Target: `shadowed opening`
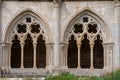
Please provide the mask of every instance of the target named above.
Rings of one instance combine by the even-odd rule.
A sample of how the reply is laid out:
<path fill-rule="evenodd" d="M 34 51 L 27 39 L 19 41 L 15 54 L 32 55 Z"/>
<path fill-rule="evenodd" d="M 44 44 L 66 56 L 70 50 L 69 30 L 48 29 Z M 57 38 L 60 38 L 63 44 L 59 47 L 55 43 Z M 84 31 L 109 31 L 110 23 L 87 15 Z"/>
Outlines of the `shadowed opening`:
<path fill-rule="evenodd" d="M 90 68 L 90 49 L 89 40 L 87 39 L 87 35 L 85 33 L 84 38 L 81 43 L 82 43 L 81 47 L 80 51 L 81 49 L 80 53 L 81 51 L 80 55 L 81 53 L 80 57 L 81 62 L 80 60 L 81 64 L 80 62 L 81 65 L 81 68 Z"/>
<path fill-rule="evenodd" d="M 21 60 L 21 49 L 20 42 L 17 38 L 19 37 L 16 35 L 15 35 L 13 40 L 12 41 L 11 54 L 11 68 L 20 68 Z"/>
<path fill-rule="evenodd" d="M 38 38 L 37 43 L 37 52 L 36 57 L 37 61 L 36 59 L 37 65 L 37 67 L 40 68 L 45 68 L 46 66 L 46 49 L 45 40 L 44 40 L 42 35 L 41 34 Z"/>
<path fill-rule="evenodd" d="M 24 67 L 27 68 L 32 68 L 33 66 L 33 42 L 31 37 L 29 33 L 27 36 L 27 39 L 25 40 L 24 51 Z"/>
<path fill-rule="evenodd" d="M 77 68 L 78 60 L 78 51 L 77 47 L 76 40 L 74 40 L 74 36 L 72 34 L 71 39 L 69 42 L 68 49 L 68 68 Z"/>
<path fill-rule="evenodd" d="M 102 42 L 103 42 L 100 38 L 99 34 L 97 37 L 97 41 L 96 39 L 95 42 L 93 53 L 93 58 L 94 62 L 93 60 L 94 64 L 94 68 L 98 68 L 102 69 L 104 65 L 104 61 L 103 58 L 104 60 L 103 47 Z"/>

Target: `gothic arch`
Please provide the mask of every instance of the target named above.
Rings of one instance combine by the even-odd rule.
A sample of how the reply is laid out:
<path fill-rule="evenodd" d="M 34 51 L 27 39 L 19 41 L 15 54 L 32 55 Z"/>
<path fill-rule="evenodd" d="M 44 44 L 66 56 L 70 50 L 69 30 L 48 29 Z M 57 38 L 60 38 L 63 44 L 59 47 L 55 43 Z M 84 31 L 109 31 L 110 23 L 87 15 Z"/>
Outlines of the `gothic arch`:
<path fill-rule="evenodd" d="M 35 11 L 31 9 L 23 9 L 25 10 L 21 10 L 18 12 L 16 14 L 9 22 L 6 28 L 5 33 L 3 39 L 4 37 L 3 41 L 6 42 L 12 41 L 10 39 L 11 35 L 10 37 L 11 33 L 11 31 L 15 28 L 13 27 L 17 21 L 21 18 L 26 15 L 30 15 L 34 17 L 39 21 L 40 21 L 42 25 L 42 29 L 45 31 L 46 41 L 47 42 L 49 42 L 47 43 L 54 41 L 52 39 L 52 35 L 51 30 L 48 23 L 45 18 Z"/>
<path fill-rule="evenodd" d="M 72 18 L 67 26 L 66 30 L 65 30 L 63 38 L 63 42 L 65 42 L 65 46 L 67 42 L 67 44 L 66 49 L 64 53 L 64 55 L 69 55 L 70 53 L 72 50 L 71 48 L 69 52 L 69 46 L 72 46 L 69 41 L 71 40 L 71 36 L 74 35 L 74 38 L 77 42 L 76 43 L 78 51 L 77 50 L 78 54 L 77 59 L 78 59 L 77 63 L 77 67 L 74 68 L 103 68 L 104 66 L 104 52 L 103 43 L 104 43 L 108 42 L 111 37 L 111 34 L 109 29 L 108 28 L 108 27 L 101 17 L 100 17 L 95 13 L 92 11 L 88 9 L 86 9 L 84 10 L 78 14 L 73 17 Z M 69 63 L 67 62 L 68 58 L 69 57 L 65 57 L 66 59 L 65 63 L 63 63 L 67 66 L 65 67 L 69 67 L 70 65 L 68 66 Z M 95 62 L 95 59 L 98 57 L 100 57 L 98 61 L 99 62 Z M 101 53 L 100 53 L 95 50 L 102 50 Z M 99 56 L 93 54 L 97 53 L 101 56 Z M 99 39 L 97 38 L 98 34 L 100 36 Z M 74 56 L 75 55 L 74 53 L 70 56 Z M 99 63 L 100 61 L 100 65 L 95 63 Z M 101 47 L 96 47 L 96 45 L 99 46 Z M 89 57 L 85 57 L 87 54 L 88 56 Z M 84 60 L 83 61 L 83 56 L 84 56 Z M 84 63 L 88 63 L 89 64 L 84 64 Z M 87 41 L 87 45 L 86 43 L 85 41 Z M 86 34 L 86 39 L 85 37 Z M 97 42 L 95 41 L 98 40 Z M 97 48 L 94 48 L 95 47 Z M 86 58 L 88 59 L 85 59 Z M 98 67 L 99 66 L 101 67 Z"/>
<path fill-rule="evenodd" d="M 101 26 L 102 35 L 101 35 L 103 38 L 103 40 L 105 43 L 109 41 L 110 40 L 111 40 L 112 35 L 110 29 L 109 30 L 108 25 L 104 18 L 96 12 L 92 10 L 88 9 L 90 8 L 86 8 L 82 10 L 75 14 L 70 18 L 68 22 L 65 26 L 64 31 L 63 29 L 64 33 L 62 34 L 61 32 L 62 37 L 62 41 L 65 42 L 67 41 L 67 37 L 69 33 L 68 33 L 71 28 L 72 24 L 79 18 L 85 15 L 89 15 L 95 19 L 97 20 L 95 21 L 98 21 Z"/>
<path fill-rule="evenodd" d="M 4 42 L 9 43 L 5 52 L 9 56 L 5 59 L 7 60 L 8 58 L 8 67 L 17 68 L 46 68 L 52 65 L 51 63 L 50 65 L 50 60 L 52 63 L 52 59 L 51 61 L 50 58 L 52 55 L 52 47 L 51 49 L 52 43 L 51 45 L 52 40 L 52 36 L 50 28 L 47 22 L 42 16 L 35 13 L 36 12 L 29 9 L 28 9 L 21 12 L 16 16 L 12 19 L 7 27 L 5 36 L 4 41 Z M 18 63 L 13 60 L 18 58 L 15 58 L 17 51 L 13 51 L 14 47 L 19 46 L 20 45 L 19 51 L 20 49 L 21 51 L 19 58 L 19 61 L 17 61 L 21 64 L 17 64 Z M 41 59 L 35 59 L 39 57 L 37 56 L 42 56 Z M 40 51 L 38 51 L 38 49 L 43 49 Z M 16 64 L 16 67 L 15 65 L 11 66 L 12 64 Z M 15 37 L 17 34 L 17 38 Z M 40 40 L 39 38 L 40 36 Z M 11 57 L 12 55 L 12 59 Z M 41 61 L 41 65 L 40 63 Z"/>

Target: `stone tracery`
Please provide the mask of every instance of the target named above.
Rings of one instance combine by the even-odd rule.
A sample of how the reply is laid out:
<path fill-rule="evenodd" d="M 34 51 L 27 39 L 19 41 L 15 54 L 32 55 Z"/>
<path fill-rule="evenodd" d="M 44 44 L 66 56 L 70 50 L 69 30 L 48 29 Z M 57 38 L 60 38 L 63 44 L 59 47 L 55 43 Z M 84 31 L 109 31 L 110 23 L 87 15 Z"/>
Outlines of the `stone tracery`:
<path fill-rule="evenodd" d="M 92 69 L 94 68 L 94 62 L 95 62 L 93 57 L 97 57 L 92 55 L 94 55 L 93 53 L 95 48 L 94 48 L 97 43 L 95 43 L 96 40 L 98 40 L 98 34 L 99 36 L 99 40 L 103 41 L 102 37 L 101 36 L 101 27 L 98 21 L 91 16 L 89 15 L 84 14 L 86 15 L 84 15 L 78 19 L 72 24 L 72 28 L 70 30 L 68 34 L 69 34 L 67 38 L 68 41 L 71 40 L 71 36 L 74 36 L 74 40 L 78 41 L 76 42 L 78 51 L 78 61 L 76 62 L 78 62 L 77 66 L 78 64 L 77 68 L 81 68 L 81 67 L 85 68 L 89 68 L 90 67 Z M 83 46 L 83 42 L 81 42 L 85 39 L 86 42 L 86 38 L 89 42 L 88 41 L 88 46 L 90 46 L 90 50 L 88 50 L 86 51 L 90 51 L 85 54 L 89 54 L 88 53 L 91 55 L 87 58 L 85 58 L 89 60 L 86 62 L 86 65 L 87 63 L 88 65 L 89 66 L 84 65 L 81 65 L 85 63 L 85 62 L 83 62 L 83 57 L 85 53 L 84 51 L 82 50 L 84 49 Z M 103 61 L 103 53 L 104 52 L 98 54 L 102 54 L 101 58 L 102 60 Z M 103 62 L 100 64 L 102 66 L 99 68 L 103 68 Z M 86 46 L 87 45 L 85 41 L 84 47 L 85 45 Z M 99 43 L 97 44 L 101 44 L 102 45 L 102 44 L 103 43 Z M 100 46 L 102 47 L 104 46 L 102 46 Z M 102 50 L 103 52 L 103 48 Z M 67 63 L 69 64 L 69 62 Z M 69 67 L 71 66 L 67 66 Z M 69 52 L 68 53 L 69 55 Z M 90 63 L 89 62 L 90 60 Z M 89 65 L 90 64 L 90 66 Z"/>
<path fill-rule="evenodd" d="M 24 68 L 24 67 L 27 68 L 33 68 L 31 67 L 35 68 L 39 67 L 39 68 L 43 67 L 42 68 L 46 67 L 46 60 L 43 61 L 39 60 L 41 62 L 43 62 L 41 63 L 45 65 L 42 66 L 37 65 L 39 64 L 35 64 L 39 62 L 37 61 L 36 60 L 36 55 L 39 54 L 46 54 L 46 46 L 43 47 L 45 48 L 43 52 L 41 53 L 36 49 L 39 47 L 45 45 L 45 42 L 42 41 L 43 43 L 41 46 L 41 42 L 37 41 L 40 40 L 40 41 L 42 40 L 47 41 L 44 39 L 46 39 L 44 34 L 45 34 L 43 30 L 41 28 L 41 24 L 37 19 L 30 15 L 27 15 L 25 16 L 18 21 L 16 25 L 15 23 L 16 28 L 13 30 L 11 40 L 13 40 L 17 39 L 20 43 L 20 47 L 21 57 L 20 55 L 21 59 L 20 59 L 21 61 L 20 66 L 13 66 L 13 68 L 17 67 L 21 68 L 19 67 Z M 9 64 L 13 64 L 13 63 L 15 64 L 13 60 L 11 58 L 12 62 L 11 60 Z M 42 55 L 41 57 L 44 57 L 46 59 L 46 55 Z M 39 36 L 42 35 L 41 39 L 39 39 Z M 14 45 L 13 46 L 14 42 L 12 42 L 12 43 L 12 48 Z M 12 54 L 13 50 L 11 50 L 11 51 L 11 56 L 13 53 Z M 17 38 L 13 37 L 16 35 L 17 35 Z M 28 55 L 30 59 L 27 59 L 27 57 Z M 31 53 L 31 58 L 30 56 Z M 42 49 L 41 47 L 40 49 Z M 29 48 L 31 49 L 28 49 Z"/>

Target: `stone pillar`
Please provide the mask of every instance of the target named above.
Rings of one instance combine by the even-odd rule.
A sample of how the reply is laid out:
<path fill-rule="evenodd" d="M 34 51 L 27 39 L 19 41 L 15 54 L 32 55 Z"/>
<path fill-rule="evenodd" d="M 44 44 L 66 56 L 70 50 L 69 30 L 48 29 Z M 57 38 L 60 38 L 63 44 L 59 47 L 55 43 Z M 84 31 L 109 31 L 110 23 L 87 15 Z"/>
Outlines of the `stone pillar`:
<path fill-rule="evenodd" d="M 0 1 L 0 44 L 1 42 L 1 37 L 2 33 L 1 29 L 2 31 L 1 22 L 1 10 L 2 12 L 1 8 L 1 4 L 2 6 L 1 0 Z"/>
<path fill-rule="evenodd" d="M 2 71 L 2 44 L 0 39 L 0 77 L 3 77 L 1 76 L 1 71 Z M 0 30 L 2 30 L 0 29 Z M 1 36 L 0 37 L 1 38 Z M 0 17 L 1 18 L 1 17 Z M 1 26 L 0 27 L 1 27 Z M 1 32 L 1 31 L 0 32 Z M 1 33 L 0 33 L 1 34 Z"/>
<path fill-rule="evenodd" d="M 62 69 L 67 69 L 68 68 L 67 63 L 67 55 L 68 47 L 68 43 L 62 43 L 60 44 L 61 56 L 61 63 Z"/>
<path fill-rule="evenodd" d="M 53 63 L 53 43 L 46 43 L 46 69 L 52 69 Z"/>
<path fill-rule="evenodd" d="M 24 67 L 24 43 L 20 43 L 21 47 L 21 69 L 25 68 Z"/>
<path fill-rule="evenodd" d="M 36 49 L 37 43 L 33 43 L 34 52 L 34 56 L 33 60 L 34 58 L 33 62 L 34 60 L 33 64 L 33 68 L 36 69 L 37 68 L 36 65 Z"/>
<path fill-rule="evenodd" d="M 65 55 L 64 50 L 64 43 L 60 43 L 60 51 L 61 57 L 60 55 L 61 59 L 61 67 L 64 68 L 65 64 L 65 57 L 64 53 Z"/>
<path fill-rule="evenodd" d="M 102 68 L 106 69 L 107 67 L 107 61 L 106 48 L 106 44 L 103 43 L 104 56 L 104 67 Z"/>
<path fill-rule="evenodd" d="M 4 77 L 5 77 L 7 68 L 7 61 L 5 61 L 9 58 L 7 58 L 6 49 L 7 45 L 6 47 L 6 43 L 2 43 L 2 61 L 1 72 L 1 76 Z"/>
<path fill-rule="evenodd" d="M 108 70 L 112 70 L 113 68 L 113 59 L 114 47 L 114 43 L 103 43 L 104 51 L 104 69 Z"/>
<path fill-rule="evenodd" d="M 12 43 L 8 43 L 8 69 L 11 69 L 11 51 Z"/>
<path fill-rule="evenodd" d="M 91 62 L 90 69 L 94 69 L 93 62 L 93 53 L 94 43 L 90 43 L 90 47 L 91 51 L 90 55 L 91 57 Z"/>
<path fill-rule="evenodd" d="M 80 60 L 80 51 L 81 43 L 77 43 L 78 53 L 78 64 L 77 68 L 80 69 L 81 69 Z"/>
<path fill-rule="evenodd" d="M 0 1 L 0 76 L 1 78 L 1 73 L 2 61 L 2 45 L 1 41 L 2 41 L 1 37 L 2 33 L 1 28 L 1 0 Z"/>
<path fill-rule="evenodd" d="M 53 29 L 54 33 L 53 31 L 54 35 L 54 68 L 56 68 L 60 67 L 60 44 L 59 46 L 60 38 L 60 3 L 59 3 L 55 1 L 53 2 L 54 6 L 54 13 L 53 11 L 54 15 L 54 25 Z"/>
<path fill-rule="evenodd" d="M 119 55 L 120 51 L 120 38 L 119 40 L 120 36 L 119 33 L 120 35 L 120 1 L 118 0 L 113 0 L 115 1 L 114 10 L 114 29 L 113 27 L 114 31 L 114 34 L 113 32 L 115 39 L 114 38 L 115 42 L 114 40 L 115 44 L 115 51 L 114 58 L 113 61 L 114 59 L 114 64 L 115 66 L 113 67 L 119 68 L 120 64 L 120 53 Z"/>
<path fill-rule="evenodd" d="M 5 69 L 5 43 L 3 43 L 2 46 L 2 67 L 1 65 L 2 69 Z"/>

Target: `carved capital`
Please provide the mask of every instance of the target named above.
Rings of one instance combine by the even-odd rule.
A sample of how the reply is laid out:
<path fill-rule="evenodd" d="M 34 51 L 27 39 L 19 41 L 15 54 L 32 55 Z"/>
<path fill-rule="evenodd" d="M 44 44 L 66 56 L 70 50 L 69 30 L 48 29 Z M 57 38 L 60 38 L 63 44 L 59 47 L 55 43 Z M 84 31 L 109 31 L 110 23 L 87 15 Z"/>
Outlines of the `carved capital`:
<path fill-rule="evenodd" d="M 33 44 L 37 44 L 37 40 L 38 36 L 37 34 L 31 34 L 32 40 L 33 40 Z"/>
<path fill-rule="evenodd" d="M 81 41 L 76 43 L 78 44 L 76 45 L 80 46 L 81 45 Z"/>
<path fill-rule="evenodd" d="M 114 0 L 114 4 L 116 5 L 113 6 L 117 7 L 120 7 L 120 1 L 118 0 Z"/>
<path fill-rule="evenodd" d="M 23 44 L 26 39 L 26 35 L 23 35 L 19 34 L 18 36 L 18 40 L 20 40 L 20 44 Z"/>
<path fill-rule="evenodd" d="M 94 47 L 94 42 L 90 42 L 90 46 L 92 50 Z"/>
<path fill-rule="evenodd" d="M 114 0 L 115 5 L 116 4 L 120 3 L 120 1 L 118 0 Z"/>
<path fill-rule="evenodd" d="M 6 47 L 11 47 L 12 45 L 12 43 L 10 42 L 6 44 L 8 46 Z"/>
<path fill-rule="evenodd" d="M 61 0 L 53 0 L 54 7 L 60 7 L 61 3 Z"/>
<path fill-rule="evenodd" d="M 51 43 L 46 43 L 46 45 L 48 45 L 49 47 L 49 45 L 53 46 L 55 44 L 53 43 L 49 42 Z"/>
<path fill-rule="evenodd" d="M 22 50 L 24 47 L 24 43 L 25 45 L 24 41 L 23 43 L 20 43 L 21 47 Z"/>

